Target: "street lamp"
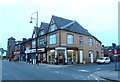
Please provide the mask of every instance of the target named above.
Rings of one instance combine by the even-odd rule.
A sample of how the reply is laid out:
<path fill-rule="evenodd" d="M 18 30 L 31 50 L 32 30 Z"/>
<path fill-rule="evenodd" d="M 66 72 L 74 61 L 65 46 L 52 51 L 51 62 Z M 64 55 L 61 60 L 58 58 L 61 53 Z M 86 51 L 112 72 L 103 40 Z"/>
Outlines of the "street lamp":
<path fill-rule="evenodd" d="M 112 43 L 113 51 L 114 58 L 115 66 L 115 71 L 117 71 L 117 58 L 115 50 L 116 44 L 114 43 Z"/>
<path fill-rule="evenodd" d="M 30 23 L 34 23 L 31 21 L 34 19 L 36 23 L 36 27 L 38 27 L 38 12 L 34 12 L 31 14 L 31 18 Z M 37 42 L 38 34 L 36 30 L 36 32 L 36 57 L 37 55 Z M 32 17 L 33 14 L 37 14 L 36 17 L 37 18 Z M 36 63 L 37 63 L 37 62 L 36 61 Z"/>
<path fill-rule="evenodd" d="M 38 27 L 38 12 L 34 12 L 31 14 L 31 18 L 30 23 L 34 23 L 32 21 L 32 19 L 34 19 L 36 23 L 36 27 Z M 37 14 L 36 18 L 32 17 L 33 14 L 37 13 L 35 14 Z"/>

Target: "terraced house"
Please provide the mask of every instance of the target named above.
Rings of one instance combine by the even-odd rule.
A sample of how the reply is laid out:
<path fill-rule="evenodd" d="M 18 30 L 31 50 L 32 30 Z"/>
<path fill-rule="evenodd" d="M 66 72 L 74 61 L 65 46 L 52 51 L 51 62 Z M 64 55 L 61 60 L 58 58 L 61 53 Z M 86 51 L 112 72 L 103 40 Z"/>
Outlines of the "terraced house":
<path fill-rule="evenodd" d="M 83 63 L 84 60 L 87 63 L 93 63 L 99 57 L 101 57 L 101 41 L 96 38 L 96 37 L 91 34 L 76 21 L 65 19 L 66 18 L 58 17 L 53 15 L 49 24 L 47 23 L 42 22 L 39 29 L 38 34 L 37 42 L 38 46 L 37 51 L 37 58 L 38 62 L 45 62 L 53 64 L 74 64 Z M 35 42 L 32 42 L 32 45 L 35 46 Z"/>

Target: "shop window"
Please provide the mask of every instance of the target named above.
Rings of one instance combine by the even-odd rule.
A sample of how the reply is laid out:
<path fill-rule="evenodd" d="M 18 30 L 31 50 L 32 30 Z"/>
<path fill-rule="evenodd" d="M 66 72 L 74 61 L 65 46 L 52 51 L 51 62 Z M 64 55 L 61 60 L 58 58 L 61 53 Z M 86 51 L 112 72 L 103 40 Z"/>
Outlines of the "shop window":
<path fill-rule="evenodd" d="M 48 54 L 48 58 L 49 62 L 54 62 L 55 56 L 55 51 L 54 50 L 50 50 L 50 52 Z"/>
<path fill-rule="evenodd" d="M 68 62 L 72 62 L 72 56 L 73 50 L 68 50 L 67 53 L 68 53 L 68 57 L 66 58 L 68 58 Z"/>

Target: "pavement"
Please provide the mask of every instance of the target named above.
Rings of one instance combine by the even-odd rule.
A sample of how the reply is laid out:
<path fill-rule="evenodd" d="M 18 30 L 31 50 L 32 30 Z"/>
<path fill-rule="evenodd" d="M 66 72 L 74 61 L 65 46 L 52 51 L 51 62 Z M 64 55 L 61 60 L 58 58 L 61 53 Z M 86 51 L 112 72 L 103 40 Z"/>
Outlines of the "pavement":
<path fill-rule="evenodd" d="M 120 71 L 110 70 L 105 70 L 107 71 L 102 71 L 96 72 L 93 74 L 101 78 L 111 81 L 116 82 L 120 82 L 120 74 L 119 76 L 120 72 Z"/>

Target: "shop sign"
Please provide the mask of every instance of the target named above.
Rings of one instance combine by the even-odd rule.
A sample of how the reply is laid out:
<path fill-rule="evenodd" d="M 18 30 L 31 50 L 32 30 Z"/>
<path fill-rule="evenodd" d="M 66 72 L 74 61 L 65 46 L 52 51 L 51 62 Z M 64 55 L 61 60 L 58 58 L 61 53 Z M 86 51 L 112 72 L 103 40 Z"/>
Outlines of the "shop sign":
<path fill-rule="evenodd" d="M 45 48 L 41 48 L 36 50 L 39 52 L 45 52 Z"/>
<path fill-rule="evenodd" d="M 36 52 L 36 49 L 30 49 L 30 53 Z"/>
<path fill-rule="evenodd" d="M 31 50 L 27 49 L 25 51 L 26 55 L 28 53 L 30 53 L 30 51 Z"/>

